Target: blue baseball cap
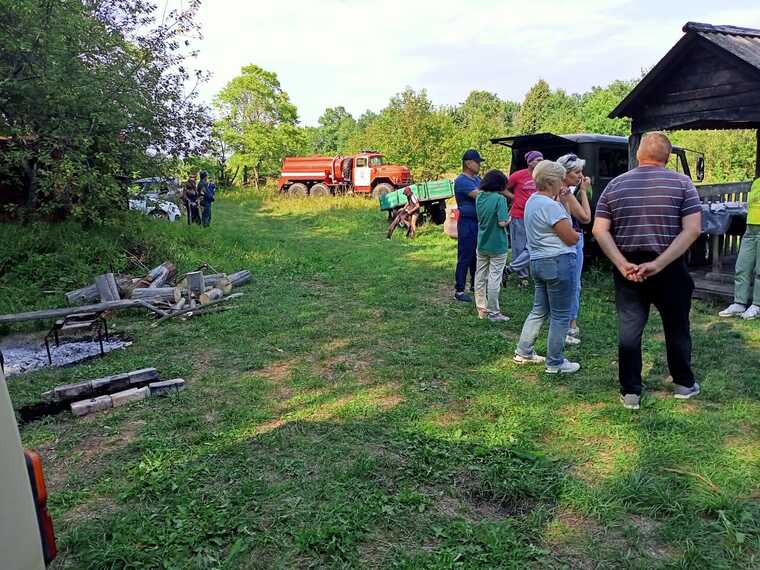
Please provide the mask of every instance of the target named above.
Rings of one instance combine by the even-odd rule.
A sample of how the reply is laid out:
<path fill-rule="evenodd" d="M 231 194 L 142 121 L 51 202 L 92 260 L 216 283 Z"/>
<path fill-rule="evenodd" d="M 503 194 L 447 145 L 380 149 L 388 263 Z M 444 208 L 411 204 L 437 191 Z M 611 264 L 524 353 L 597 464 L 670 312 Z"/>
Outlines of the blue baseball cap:
<path fill-rule="evenodd" d="M 471 160 L 475 161 L 480 164 L 483 160 L 479 153 L 474 149 L 468 149 L 463 155 L 462 160 L 464 161 Z"/>

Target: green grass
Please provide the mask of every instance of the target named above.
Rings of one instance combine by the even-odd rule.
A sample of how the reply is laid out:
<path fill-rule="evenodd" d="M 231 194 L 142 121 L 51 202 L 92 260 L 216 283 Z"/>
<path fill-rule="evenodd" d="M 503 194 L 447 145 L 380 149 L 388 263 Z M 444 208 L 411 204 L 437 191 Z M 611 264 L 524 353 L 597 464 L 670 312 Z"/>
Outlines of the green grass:
<path fill-rule="evenodd" d="M 36 401 L 40 392 L 56 384 L 154 365 L 165 378 L 184 377 L 189 389 L 174 398 L 158 399 L 81 419 L 65 414 L 23 426 L 23 442 L 43 453 L 61 554 L 55 568 L 700 568 L 756 568 L 760 566 L 760 501 L 751 497 L 760 487 L 760 327 L 755 323 L 718 321 L 716 306 L 697 302 L 693 313 L 694 361 L 704 391 L 697 401 L 679 402 L 669 397 L 663 338 L 656 316 L 648 327 L 644 348 L 647 396 L 640 414 L 626 411 L 617 403 L 615 318 L 610 279 L 601 269 L 586 274 L 580 325 L 584 343 L 568 352 L 584 364 L 579 374 L 555 379 L 511 363 L 512 352 L 531 300 L 530 292 L 510 287 L 502 292 L 502 308 L 514 318 L 503 326 L 477 320 L 472 307 L 450 302 L 456 244 L 435 227 L 424 227 L 416 241 L 384 240 L 385 221 L 373 202 L 355 198 L 295 201 L 240 193 L 219 200 L 210 230 L 129 217 L 129 224 L 98 228 L 91 246 L 71 227 L 12 228 L 37 261 L 30 264 L 21 253 L 9 264 L 10 249 L 0 255 L 0 310 L 55 305 L 57 296 L 40 296 L 39 291 L 79 285 L 110 264 L 128 270 L 131 251 L 150 263 L 172 258 L 186 271 L 205 260 L 220 270 L 250 269 L 255 276 L 236 310 L 152 329 L 142 316 L 115 315 L 115 327 L 136 337 L 133 347 L 72 368 L 41 372 L 8 381 L 16 407 Z M 21 291 L 10 301 L 5 291 Z"/>

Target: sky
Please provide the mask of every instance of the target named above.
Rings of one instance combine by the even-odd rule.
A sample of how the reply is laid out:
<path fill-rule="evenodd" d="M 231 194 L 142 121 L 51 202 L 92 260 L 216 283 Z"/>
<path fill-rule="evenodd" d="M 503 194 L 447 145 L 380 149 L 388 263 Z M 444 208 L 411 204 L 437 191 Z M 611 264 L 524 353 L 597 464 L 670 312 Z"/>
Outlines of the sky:
<path fill-rule="evenodd" d="M 575 93 L 619 79 L 633 79 L 654 65 L 682 37 L 682 26 L 689 21 L 760 28 L 760 0 L 563 0 L 432 0 L 385 0 L 374 2 L 355 0 L 204 0 L 199 17 L 204 37 L 195 46 L 201 51 L 194 65 L 213 73 L 210 81 L 198 87 L 201 98 L 208 103 L 244 66 L 253 63 L 277 74 L 282 87 L 297 107 L 301 124 L 315 126 L 325 108 L 342 105 L 356 117 L 368 109 L 378 112 L 392 96 L 409 86 L 416 90 L 425 89 L 436 105 L 452 105 L 462 102 L 472 90 L 490 90 L 505 99 L 519 101 L 540 77 L 553 87 Z M 183 0 L 163 0 L 175 5 Z"/>

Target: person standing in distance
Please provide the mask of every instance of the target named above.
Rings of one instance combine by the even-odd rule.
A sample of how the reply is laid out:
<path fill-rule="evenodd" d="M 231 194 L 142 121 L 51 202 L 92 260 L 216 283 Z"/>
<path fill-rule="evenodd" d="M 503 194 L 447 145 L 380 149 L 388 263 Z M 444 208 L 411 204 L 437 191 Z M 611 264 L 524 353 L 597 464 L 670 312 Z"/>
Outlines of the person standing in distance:
<path fill-rule="evenodd" d="M 651 305 L 656 307 L 662 318 L 669 370 L 674 382 L 674 398 L 687 399 L 699 394 L 700 386 L 695 380 L 691 365 L 692 347 L 689 316 L 694 285 L 686 265 L 684 254 L 701 233 L 701 206 L 697 191 L 689 177 L 665 168 L 672 150 L 671 142 L 664 133 L 650 132 L 643 136 L 637 153 L 638 167 L 613 179 L 608 185 L 598 201 L 593 234 L 601 248 L 614 265 L 615 302 L 618 315 L 620 399 L 626 409 L 639 409 L 642 390 L 642 364 L 641 343 L 643 331 L 648 319 Z"/>
<path fill-rule="evenodd" d="M 544 159 L 542 153 L 533 149 L 525 154 L 527 168 L 519 170 L 510 175 L 505 195 L 511 202 L 509 231 L 512 248 L 512 261 L 505 269 L 505 277 L 516 272 L 522 286 L 527 286 L 527 279 L 529 274 L 530 256 L 527 250 L 527 239 L 524 220 L 524 211 L 526 202 L 531 195 L 536 192 L 536 186 L 533 176 L 534 167 Z"/>
<path fill-rule="evenodd" d="M 459 218 L 457 224 L 458 239 L 457 254 L 457 262 L 455 274 L 455 292 L 454 297 L 457 301 L 471 302 L 472 298 L 465 293 L 468 272 L 470 276 L 471 287 L 473 290 L 476 271 L 476 255 L 478 231 L 478 224 L 476 210 L 476 199 L 481 179 L 479 175 L 482 158 L 476 150 L 470 149 L 463 154 L 462 161 L 462 173 L 455 179 L 454 186 L 455 197 L 459 213 Z"/>

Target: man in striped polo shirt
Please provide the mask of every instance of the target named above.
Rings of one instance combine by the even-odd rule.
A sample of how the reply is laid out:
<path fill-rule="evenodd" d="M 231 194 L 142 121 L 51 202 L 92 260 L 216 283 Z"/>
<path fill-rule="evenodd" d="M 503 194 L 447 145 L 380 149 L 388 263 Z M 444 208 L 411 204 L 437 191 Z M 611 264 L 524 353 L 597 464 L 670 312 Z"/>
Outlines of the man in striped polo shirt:
<path fill-rule="evenodd" d="M 665 334 L 668 366 L 674 382 L 674 397 L 687 400 L 701 391 L 691 368 L 691 340 L 689 316 L 694 285 L 686 266 L 684 254 L 701 233 L 701 208 L 698 194 L 690 179 L 665 167 L 672 150 L 671 141 L 662 133 L 654 132 L 644 135 L 637 153 L 638 167 L 612 180 L 598 201 L 593 234 L 603 251 L 613 263 L 619 338 L 619 378 L 621 386 L 621 400 L 627 409 L 639 409 L 642 389 L 642 366 L 641 341 L 651 305 L 655 306 L 661 315 Z"/>

